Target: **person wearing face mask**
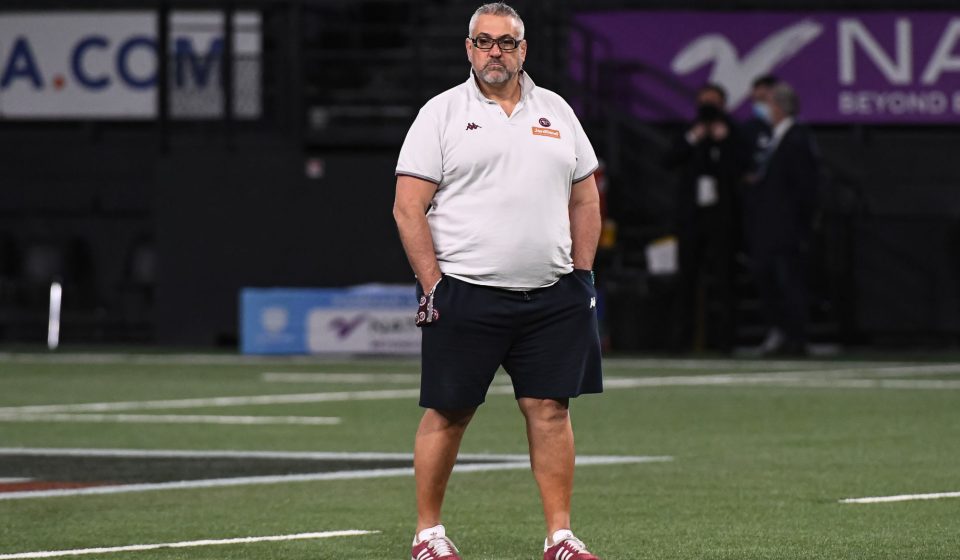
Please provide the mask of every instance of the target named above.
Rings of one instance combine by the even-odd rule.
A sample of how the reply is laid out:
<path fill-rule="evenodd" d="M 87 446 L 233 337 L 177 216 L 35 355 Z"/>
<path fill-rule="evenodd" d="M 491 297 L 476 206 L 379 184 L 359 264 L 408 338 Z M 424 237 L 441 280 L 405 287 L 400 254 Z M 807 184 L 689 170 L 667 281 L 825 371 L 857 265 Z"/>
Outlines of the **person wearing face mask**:
<path fill-rule="evenodd" d="M 737 185 L 746 171 L 749 156 L 738 128 L 726 111 L 726 91 L 718 84 L 707 84 L 698 91 L 696 98 L 697 106 L 694 120 L 673 144 L 664 159 L 667 168 L 680 170 L 676 223 L 679 246 L 679 285 L 672 315 L 675 322 L 671 329 L 671 344 L 674 350 L 709 349 L 727 352 L 732 349 L 735 318 L 733 283 L 734 261 L 738 238 L 738 206 Z"/>
<path fill-rule="evenodd" d="M 741 128 L 745 144 L 750 151 L 749 165 L 740 186 L 741 214 L 741 232 L 745 254 L 752 257 L 755 240 L 751 230 L 757 219 L 756 196 L 754 196 L 755 186 L 760 178 L 760 172 L 769 153 L 768 149 L 772 140 L 770 92 L 780 82 L 776 76 L 768 74 L 758 77 L 752 82 L 751 95 L 751 116 L 742 123 Z M 783 333 L 775 328 L 770 328 L 758 349 L 759 354 L 771 353 L 783 343 Z"/>
<path fill-rule="evenodd" d="M 751 150 L 751 166 L 747 173 L 755 173 L 761 162 L 762 157 L 772 137 L 772 130 L 770 124 L 770 107 L 769 96 L 772 89 L 780 80 L 774 75 L 765 75 L 755 79 L 752 83 L 751 94 L 751 116 L 741 124 L 741 131 L 745 141 Z"/>
<path fill-rule="evenodd" d="M 741 123 L 741 133 L 745 144 L 750 153 L 749 165 L 740 187 L 740 196 L 742 204 L 741 217 L 745 247 L 749 250 L 749 238 L 746 224 L 754 222 L 754 212 L 750 195 L 751 186 L 755 184 L 759 178 L 758 172 L 762 165 L 772 138 L 770 97 L 770 93 L 779 80 L 775 75 L 764 75 L 753 80 L 750 98 L 751 102 L 751 116 Z"/>
<path fill-rule="evenodd" d="M 795 120 L 800 107 L 796 93 L 789 84 L 781 82 L 772 87 L 768 97 L 769 117 L 772 133 L 769 144 L 762 155 L 749 192 L 752 210 L 748 231 L 753 273 L 762 302 L 769 329 L 767 338 L 760 350 L 765 354 L 800 356 L 807 353 L 806 325 L 808 316 L 806 256 L 813 233 L 813 219 L 816 211 L 821 173 L 819 150 L 810 131 Z"/>

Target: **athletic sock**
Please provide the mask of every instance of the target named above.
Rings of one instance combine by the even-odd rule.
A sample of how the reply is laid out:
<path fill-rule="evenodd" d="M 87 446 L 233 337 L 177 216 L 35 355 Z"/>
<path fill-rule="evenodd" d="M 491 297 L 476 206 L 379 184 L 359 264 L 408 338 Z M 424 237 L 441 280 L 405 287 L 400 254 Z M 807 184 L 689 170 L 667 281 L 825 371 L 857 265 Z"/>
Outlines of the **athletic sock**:
<path fill-rule="evenodd" d="M 554 532 L 552 536 L 552 544 L 554 545 L 564 540 L 575 537 L 572 531 L 568 529 L 561 529 Z M 551 545 L 549 539 L 545 539 L 545 543 L 544 550 L 546 551 Z"/>
<path fill-rule="evenodd" d="M 415 537 L 413 544 L 415 545 L 421 542 L 432 539 L 445 537 L 445 527 L 441 524 L 420 531 Z"/>

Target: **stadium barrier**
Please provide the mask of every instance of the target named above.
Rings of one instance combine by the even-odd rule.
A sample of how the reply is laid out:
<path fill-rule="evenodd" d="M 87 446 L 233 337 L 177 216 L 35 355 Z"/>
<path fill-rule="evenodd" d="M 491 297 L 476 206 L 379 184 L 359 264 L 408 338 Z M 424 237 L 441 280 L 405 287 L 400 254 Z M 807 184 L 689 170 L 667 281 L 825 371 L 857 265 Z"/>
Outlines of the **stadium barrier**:
<path fill-rule="evenodd" d="M 345 288 L 290 289 L 286 288 L 245 288 L 240 293 L 240 310 L 241 350 L 245 354 L 417 354 L 420 350 L 420 334 L 414 323 L 416 297 L 413 286 L 371 284 Z"/>

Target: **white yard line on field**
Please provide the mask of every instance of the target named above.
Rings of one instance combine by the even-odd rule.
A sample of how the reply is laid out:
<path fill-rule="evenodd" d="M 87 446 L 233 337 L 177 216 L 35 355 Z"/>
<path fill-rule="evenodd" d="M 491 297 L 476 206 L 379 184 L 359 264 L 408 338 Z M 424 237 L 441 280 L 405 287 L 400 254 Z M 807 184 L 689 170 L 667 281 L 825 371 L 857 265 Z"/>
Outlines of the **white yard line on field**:
<path fill-rule="evenodd" d="M 337 373 L 315 372 L 308 373 L 300 372 L 293 373 L 279 372 L 266 372 L 261 375 L 261 379 L 265 382 L 278 383 L 335 383 L 358 384 L 394 383 L 399 384 L 419 384 L 421 380 L 420 374 L 387 373 Z M 493 385 L 501 385 L 510 384 L 508 376 L 498 375 L 493 380 Z"/>
<path fill-rule="evenodd" d="M 777 383 L 800 378 L 797 372 L 784 372 L 782 373 L 746 374 L 677 376 L 625 378 L 604 380 L 604 389 L 622 389 L 646 387 L 692 386 L 715 386 L 764 384 Z"/>
<path fill-rule="evenodd" d="M 774 385 L 816 388 L 919 389 L 959 389 L 957 382 L 952 380 L 857 380 L 848 378 L 859 376 L 879 377 L 924 375 L 940 373 L 960 372 L 960 364 L 939 364 L 879 369 L 850 368 L 814 371 L 809 370 L 707 375 L 619 378 L 607 379 L 604 387 L 608 389 L 625 389 L 643 387 L 753 385 Z M 13 414 L 57 413 L 200 408 L 257 405 L 404 399 L 419 397 L 419 388 L 378 390 L 283 394 L 156 400 L 0 407 L 0 415 Z M 504 395 L 513 394 L 512 386 L 495 383 L 487 393 L 491 395 Z"/>
<path fill-rule="evenodd" d="M 157 400 L 48 405 L 34 405 L 0 408 L 0 414 L 9 413 L 100 412 L 133 410 L 199 408 L 256 405 L 307 403 L 364 400 L 373 400 L 407 398 L 419 397 L 419 389 L 399 389 L 397 390 L 384 390 L 285 394 L 242 396 Z"/>
<path fill-rule="evenodd" d="M 341 418 L 337 417 L 281 416 L 240 416 L 206 415 L 153 415 L 123 414 L 89 414 L 43 413 L 10 414 L 0 413 L 0 422 L 58 422 L 81 423 L 145 423 L 168 424 L 208 424 L 231 425 L 337 425 L 341 423 Z"/>
<path fill-rule="evenodd" d="M 960 380 L 927 380 L 905 379 L 849 379 L 823 380 L 811 379 L 805 380 L 800 379 L 796 380 L 785 380 L 781 385 L 790 387 L 803 388 L 829 388 L 852 389 L 888 389 L 911 390 L 953 390 L 960 389 Z"/>
<path fill-rule="evenodd" d="M 4 477 L 0 477 L 0 484 L 8 484 L 28 482 L 32 481 L 34 479 L 28 478 Z"/>
<path fill-rule="evenodd" d="M 101 412 L 133 410 L 199 408 L 256 405 L 308 403 L 368 400 L 382 400 L 416 398 L 420 393 L 419 389 L 397 389 L 395 390 L 384 390 L 308 393 L 245 396 L 137 401 L 90 403 L 55 405 L 34 405 L 0 408 L 0 414 L 52 413 L 59 412 Z M 487 394 L 513 394 L 512 386 L 492 386 Z"/>
<path fill-rule="evenodd" d="M 831 369 L 812 372 L 819 376 L 831 377 L 840 376 L 892 377 L 908 377 L 954 373 L 960 373 L 960 363 L 944 363 L 940 364 L 919 364 L 911 365 L 863 367 L 850 367 L 838 369 Z"/>
<path fill-rule="evenodd" d="M 375 373 L 328 373 L 324 372 L 310 373 L 266 372 L 261 375 L 262 380 L 266 382 L 285 383 L 346 383 L 350 384 L 389 383 L 408 383 L 418 384 L 420 380 L 420 374 L 388 373 L 381 374 Z"/>
<path fill-rule="evenodd" d="M 286 356 L 187 353 L 175 354 L 135 354 L 113 353 L 25 353 L 0 352 L 0 363 L 109 365 L 118 364 L 171 365 L 269 365 L 307 365 L 340 364 L 356 361 L 356 357 L 349 354 L 323 356 L 298 355 Z M 391 363 L 408 363 L 414 368 L 418 363 L 418 358 L 393 357 Z M 371 361 L 382 362 L 375 359 Z"/>
<path fill-rule="evenodd" d="M 111 449 L 107 448 L 37 448 L 5 447 L 0 449 L 0 456 L 64 456 L 87 457 L 148 458 L 206 458 L 210 459 L 231 458 L 305 460 L 413 460 L 413 454 L 406 452 L 366 452 L 268 451 L 218 450 Z M 464 460 L 513 461 L 528 461 L 528 454 L 459 453 L 458 458 Z M 591 456 L 591 460 L 619 459 L 621 456 Z"/>
<path fill-rule="evenodd" d="M 255 476 L 152 483 L 143 483 L 77 488 L 10 492 L 0 493 L 0 501 L 42 498 L 51 498 L 96 495 L 108 495 L 165 490 L 188 490 L 204 488 L 214 488 L 299 482 L 308 482 L 337 480 L 383 478 L 413 475 L 413 467 L 358 470 L 286 475 Z M 513 465 L 513 468 L 528 467 L 527 463 L 497 463 L 493 466 Z"/>
<path fill-rule="evenodd" d="M 949 498 L 960 498 L 960 492 L 945 492 L 943 493 L 912 494 L 878 497 L 856 498 L 843 499 L 838 502 L 848 504 L 861 504 L 884 503 L 908 501 L 921 500 L 929 500 Z"/>
<path fill-rule="evenodd" d="M 148 458 L 206 458 L 210 459 L 231 458 L 305 460 L 342 460 L 346 461 L 365 460 L 413 460 L 413 454 L 408 452 L 353 452 L 343 451 L 327 452 L 305 451 L 255 451 L 233 450 L 172 450 L 89 448 L 38 448 L 4 447 L 0 449 L 0 456 L 64 456 L 87 457 Z M 670 460 L 669 457 L 602 455 L 578 456 L 577 461 L 588 461 L 584 464 L 599 464 L 635 461 L 646 462 L 656 460 Z M 507 462 L 528 461 L 529 454 L 465 453 L 458 453 L 458 459 L 469 461 L 498 461 Z"/>
<path fill-rule="evenodd" d="M 198 365 L 254 365 L 258 364 L 301 365 L 341 364 L 345 362 L 356 362 L 356 357 L 348 354 L 326 356 L 320 355 L 268 356 L 251 355 L 187 353 L 183 354 L 70 353 L 22 353 L 0 352 L 0 363 L 109 364 L 139 364 L 158 365 L 175 364 Z M 851 368 L 878 368 L 910 365 L 905 362 L 886 362 L 814 360 L 719 359 L 616 358 L 604 358 L 605 363 L 615 367 L 655 369 L 691 369 L 695 370 L 710 369 L 758 370 L 775 369 L 811 369 L 827 367 L 835 367 L 839 364 Z M 419 363 L 418 356 L 392 358 L 390 362 L 408 364 L 415 369 Z M 383 363 L 382 359 L 372 358 L 366 361 L 373 363 Z"/>
<path fill-rule="evenodd" d="M 733 372 L 687 376 L 680 375 L 674 376 L 619 378 L 627 383 L 634 382 L 656 384 L 660 382 L 670 384 L 694 384 L 712 385 L 735 384 L 743 382 L 775 382 L 779 379 L 787 378 L 804 379 L 828 379 L 858 377 L 873 378 L 900 377 L 911 377 L 955 373 L 960 373 L 960 363 L 947 364 L 898 366 L 894 367 L 854 367 L 827 369 L 808 369 L 774 370 L 743 372 Z"/>
<path fill-rule="evenodd" d="M 696 359 L 644 358 L 603 358 L 604 365 L 620 368 L 663 369 L 692 370 L 728 370 L 751 371 L 788 370 L 805 370 L 814 371 L 820 368 L 834 368 L 841 366 L 848 368 L 881 368 L 899 366 L 910 366 L 911 362 L 882 362 L 823 360 L 778 360 L 756 359 Z"/>
<path fill-rule="evenodd" d="M 104 547 L 81 549 L 45 551 L 4 554 L 0 554 L 0 560 L 47 558 L 120 552 L 143 551 L 167 548 L 186 548 L 206 546 L 242 544 L 265 542 L 275 542 L 295 540 L 318 539 L 346 536 L 358 536 L 379 533 L 379 531 L 355 530 L 342 530 L 340 531 L 332 531 L 269 536 L 198 540 L 168 543 L 142 544 L 112 547 Z"/>
<path fill-rule="evenodd" d="M 687 386 L 719 386 L 742 385 L 777 386 L 799 388 L 838 388 L 861 389 L 960 389 L 960 380 L 873 379 L 821 378 L 808 375 L 800 375 L 796 372 L 784 372 L 784 374 L 749 374 L 694 376 L 680 376 L 605 380 L 604 389 L 622 389 L 646 387 Z"/>
<path fill-rule="evenodd" d="M 105 495 L 160 490 L 176 490 L 303 482 L 381 478 L 408 476 L 414 476 L 413 466 L 393 468 L 368 469 L 285 475 L 273 475 L 135 484 L 0 493 L 0 501 L 38 498 L 63 497 L 86 495 Z M 579 466 L 651 463 L 672 461 L 673 457 L 665 456 L 578 456 L 575 463 Z M 526 455 L 516 455 L 517 460 L 503 462 L 459 464 L 454 467 L 454 473 L 465 473 L 510 470 L 524 470 L 530 468 L 529 459 Z M 495 456 L 472 455 L 476 458 L 497 457 Z M 403 456 L 412 461 L 412 455 L 407 454 Z M 345 453 L 340 456 L 345 459 L 350 454 Z M 461 455 L 460 459 L 466 459 L 470 456 Z"/>

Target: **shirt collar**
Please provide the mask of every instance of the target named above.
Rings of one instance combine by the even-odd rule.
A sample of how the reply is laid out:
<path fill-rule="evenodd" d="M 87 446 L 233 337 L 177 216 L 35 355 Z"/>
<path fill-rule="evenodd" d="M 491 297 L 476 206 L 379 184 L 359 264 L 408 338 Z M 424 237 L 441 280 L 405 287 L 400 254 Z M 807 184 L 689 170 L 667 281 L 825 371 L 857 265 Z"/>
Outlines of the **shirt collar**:
<path fill-rule="evenodd" d="M 536 87 L 535 84 L 526 71 L 520 70 L 520 77 L 521 96 L 520 101 L 524 101 Z M 467 81 L 468 86 L 471 90 L 474 96 L 480 101 L 488 103 L 494 103 L 496 102 L 486 97 L 480 89 L 476 82 L 473 69 L 471 68 Z"/>

